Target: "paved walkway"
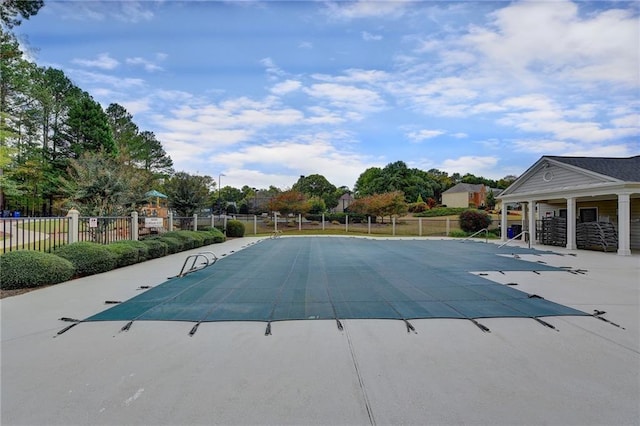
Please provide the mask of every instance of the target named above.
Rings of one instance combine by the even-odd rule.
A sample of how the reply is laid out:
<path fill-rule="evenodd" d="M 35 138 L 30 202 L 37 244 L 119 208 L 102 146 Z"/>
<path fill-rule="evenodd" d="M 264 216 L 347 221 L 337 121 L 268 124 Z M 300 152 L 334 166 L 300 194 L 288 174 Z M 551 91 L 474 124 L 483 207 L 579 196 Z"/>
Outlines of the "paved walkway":
<path fill-rule="evenodd" d="M 587 271 L 576 274 L 565 272 L 488 272 L 487 278 L 504 284 L 516 282 L 519 289 L 584 311 L 605 310 L 604 317 L 624 327 L 620 328 L 592 317 L 555 317 L 544 319 L 557 327 L 555 331 L 529 319 L 483 319 L 492 333 L 484 333 L 467 320 L 412 320 L 417 333 L 407 333 L 404 322 L 391 320 L 345 320 L 341 332 L 333 321 L 287 321 L 272 324 L 272 336 L 264 336 L 264 322 L 204 323 L 193 337 L 187 335 L 193 323 L 171 322 L 136 322 L 128 332 L 120 332 L 121 322 L 82 323 L 58 337 L 56 333 L 70 323 L 57 320 L 62 317 L 85 318 L 108 307 L 105 300 L 125 300 L 141 292 L 140 286 L 157 285 L 178 272 L 187 252 L 1 300 L 1 424 L 6 425 L 58 424 L 63 425 L 113 425 L 310 424 L 352 425 L 389 424 L 488 424 L 627 425 L 640 423 L 640 257 L 558 249 L 565 256 L 546 255 L 529 259 Z M 229 255 L 258 239 L 249 237 L 207 247 L 219 256 Z"/>

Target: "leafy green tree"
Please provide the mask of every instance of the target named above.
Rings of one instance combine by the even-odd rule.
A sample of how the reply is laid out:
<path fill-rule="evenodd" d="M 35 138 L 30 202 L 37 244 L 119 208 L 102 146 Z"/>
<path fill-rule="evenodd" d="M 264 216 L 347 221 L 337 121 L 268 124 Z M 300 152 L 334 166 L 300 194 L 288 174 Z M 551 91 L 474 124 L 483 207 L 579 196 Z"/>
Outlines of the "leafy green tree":
<path fill-rule="evenodd" d="M 92 216 L 115 216 L 124 214 L 134 209 L 137 202 L 144 199 L 144 194 L 150 182 L 150 176 L 142 174 L 131 166 L 117 162 L 113 157 L 102 152 L 88 152 L 83 154 L 77 159 L 70 159 L 69 177 L 60 179 L 67 196 L 67 205 L 78 209 L 82 214 Z"/>
<path fill-rule="evenodd" d="M 494 208 L 496 204 L 496 199 L 493 190 L 490 189 L 487 193 L 485 197 L 485 205 L 490 209 L 494 209 Z"/>
<path fill-rule="evenodd" d="M 388 216 L 391 218 L 394 216 L 400 216 L 408 212 L 408 205 L 405 200 L 405 195 L 400 191 L 393 191 L 381 194 L 376 194 L 360 198 L 350 205 L 349 210 L 353 212 L 365 214 L 376 217 L 381 217 L 383 224 L 384 222 L 384 217 Z"/>
<path fill-rule="evenodd" d="M 140 144 L 138 127 L 133 121 L 133 116 L 122 106 L 116 103 L 111 103 L 105 111 L 112 134 L 116 148 L 120 157 L 125 161 L 130 161 L 134 156 L 131 152 L 137 150 Z"/>
<path fill-rule="evenodd" d="M 300 192 L 304 194 L 308 197 L 318 197 L 323 200 L 327 208 L 332 208 L 337 206 L 340 195 L 337 195 L 337 188 L 327 180 L 324 176 L 317 174 L 313 174 L 308 176 L 300 176 L 299 180 L 293 185 L 292 189 Z"/>
<path fill-rule="evenodd" d="M 517 176 L 513 175 L 507 175 L 501 179 L 496 183 L 496 187 L 500 189 L 505 189 L 513 183 L 517 178 Z"/>
<path fill-rule="evenodd" d="M 97 152 L 101 151 L 106 154 L 111 155 L 115 154 L 116 149 L 108 119 L 102 108 L 98 103 L 94 101 L 88 93 L 83 92 L 82 96 L 74 102 L 69 112 L 67 121 L 68 131 L 65 137 L 68 143 L 70 158 L 78 158 L 85 152 Z"/>
<path fill-rule="evenodd" d="M 166 177 L 173 174 L 173 162 L 171 158 L 165 151 L 160 141 L 157 140 L 155 134 L 149 131 L 143 131 L 138 136 L 140 143 L 137 150 L 133 156 L 138 166 L 150 172 L 159 177 Z"/>
<path fill-rule="evenodd" d="M 4 170 L 10 169 L 15 157 L 19 152 L 20 130 L 22 114 L 29 100 L 25 96 L 30 80 L 29 76 L 31 65 L 23 59 L 19 44 L 14 35 L 0 28 L 0 149 L 4 149 L 2 153 L 4 158 L 0 167 L 0 178 L 4 184 L 0 188 L 0 210 L 5 209 L 5 194 L 10 195 L 6 185 L 10 185 L 15 188 L 16 184 L 10 175 L 5 175 Z M 13 196 L 17 196 L 18 192 L 12 191 Z"/>
<path fill-rule="evenodd" d="M 327 207 L 324 200 L 320 197 L 316 196 L 312 197 L 308 200 L 309 206 L 308 212 L 312 214 L 319 214 L 325 212 L 327 209 Z"/>
<path fill-rule="evenodd" d="M 0 22 L 9 29 L 19 25 L 23 19 L 28 19 L 32 16 L 36 15 L 37 13 L 44 4 L 44 0 L 3 0 L 0 4 Z"/>
<path fill-rule="evenodd" d="M 378 167 L 372 167 L 365 170 L 358 178 L 354 186 L 354 190 L 356 197 L 362 197 L 372 195 L 383 192 L 383 178 L 382 169 Z"/>
<path fill-rule="evenodd" d="M 272 211 L 279 212 L 281 215 L 286 216 L 291 213 L 297 213 L 302 214 L 307 213 L 310 207 L 306 196 L 300 192 L 295 190 L 283 191 L 270 200 L 269 205 L 269 209 Z"/>
<path fill-rule="evenodd" d="M 356 197 L 399 191 L 403 192 L 406 198 L 405 202 L 413 202 L 420 195 L 423 199 L 435 196 L 435 189 L 439 189 L 438 183 L 434 181 L 428 173 L 416 168 L 409 169 L 403 161 L 397 161 L 393 163 L 390 163 L 382 169 L 375 167 L 367 169 L 358 179 L 355 187 L 356 193 Z"/>
<path fill-rule="evenodd" d="M 178 172 L 165 182 L 164 190 L 168 198 L 169 206 L 175 210 L 179 216 L 186 217 L 192 216 L 201 209 L 207 207 L 210 191 L 215 185 L 214 179 L 209 176 L 205 176 L 191 175 L 185 172 Z"/>

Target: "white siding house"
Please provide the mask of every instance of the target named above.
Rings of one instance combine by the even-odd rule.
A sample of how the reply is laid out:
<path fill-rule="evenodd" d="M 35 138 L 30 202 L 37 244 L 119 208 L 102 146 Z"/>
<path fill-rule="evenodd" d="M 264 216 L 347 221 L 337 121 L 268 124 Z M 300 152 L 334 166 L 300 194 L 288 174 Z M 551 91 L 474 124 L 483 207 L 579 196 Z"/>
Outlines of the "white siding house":
<path fill-rule="evenodd" d="M 566 218 L 565 247 L 574 251 L 580 245 L 577 230 L 582 224 L 593 223 L 606 225 L 614 231 L 617 253 L 621 255 L 631 255 L 631 249 L 640 249 L 640 156 L 626 158 L 580 157 L 543 156 L 501 194 L 497 197 L 504 203 L 525 203 L 525 230 L 529 230 L 533 243 L 540 243 L 543 239 L 540 225 L 544 219 L 550 219 L 555 217 Z M 507 220 L 506 209 L 502 209 L 502 228 L 506 229 Z M 505 232 L 502 239 L 506 239 Z"/>

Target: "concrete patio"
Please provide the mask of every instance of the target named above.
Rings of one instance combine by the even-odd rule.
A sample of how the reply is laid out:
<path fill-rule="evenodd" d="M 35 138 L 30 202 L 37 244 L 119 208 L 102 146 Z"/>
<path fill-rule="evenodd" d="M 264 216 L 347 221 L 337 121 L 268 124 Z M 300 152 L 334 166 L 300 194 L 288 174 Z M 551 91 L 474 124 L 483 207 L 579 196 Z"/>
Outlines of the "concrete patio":
<path fill-rule="evenodd" d="M 365 425 L 369 424 L 576 425 L 640 425 L 640 257 L 553 248 L 556 253 L 522 258 L 586 272 L 518 272 L 476 271 L 499 283 L 517 283 L 519 289 L 586 312 L 607 311 L 603 316 L 621 327 L 590 317 L 545 317 L 557 331 L 529 319 L 498 318 L 481 320 L 492 332 L 484 333 L 469 321 L 435 319 L 411 320 L 417 332 L 409 334 L 402 320 L 343 320 L 344 330 L 338 330 L 335 321 L 305 320 L 272 323 L 272 336 L 265 336 L 264 322 L 202 323 L 193 338 L 188 335 L 192 322 L 135 322 L 128 332 L 120 332 L 123 322 L 82 323 L 61 335 L 56 334 L 70 323 L 58 320 L 62 317 L 85 318 L 107 308 L 106 300 L 126 300 L 140 293 L 140 286 L 158 285 L 179 271 L 187 252 L 76 280 L 1 300 L 1 421 L 3 425 L 140 425 L 285 424 Z M 260 239 L 249 237 L 207 247 L 219 256 L 231 254 Z"/>

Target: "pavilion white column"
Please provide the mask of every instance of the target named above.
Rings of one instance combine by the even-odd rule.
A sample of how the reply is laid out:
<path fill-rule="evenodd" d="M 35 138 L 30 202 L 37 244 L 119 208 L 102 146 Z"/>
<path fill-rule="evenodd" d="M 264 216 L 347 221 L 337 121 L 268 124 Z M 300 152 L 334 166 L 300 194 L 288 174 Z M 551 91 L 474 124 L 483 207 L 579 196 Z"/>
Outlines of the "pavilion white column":
<path fill-rule="evenodd" d="M 536 204 L 535 200 L 528 200 L 528 222 L 529 240 L 531 244 L 535 244 L 536 224 L 536 220 L 537 218 L 535 210 Z"/>
<path fill-rule="evenodd" d="M 630 244 L 630 198 L 629 194 L 618 194 L 618 213 L 617 217 L 618 223 L 618 255 L 631 255 Z"/>
<path fill-rule="evenodd" d="M 508 215 L 506 202 L 502 201 L 501 218 L 501 241 L 506 242 L 507 240 Z"/>
<path fill-rule="evenodd" d="M 567 231 L 566 248 L 570 250 L 576 250 L 576 203 L 575 198 L 571 197 L 567 199 Z"/>

